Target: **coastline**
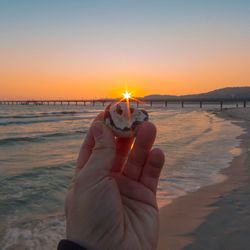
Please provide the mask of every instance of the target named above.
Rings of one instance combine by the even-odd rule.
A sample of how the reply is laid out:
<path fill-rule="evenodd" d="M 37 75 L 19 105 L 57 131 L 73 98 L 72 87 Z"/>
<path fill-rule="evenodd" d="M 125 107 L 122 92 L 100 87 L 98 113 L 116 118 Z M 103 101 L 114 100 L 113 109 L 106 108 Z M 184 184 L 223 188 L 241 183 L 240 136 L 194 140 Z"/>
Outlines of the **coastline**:
<path fill-rule="evenodd" d="M 250 162 L 246 160 L 250 158 L 249 148 L 250 146 L 250 115 L 248 109 L 229 109 L 216 113 L 218 116 L 231 121 L 244 128 L 247 131 L 239 137 L 241 140 L 240 147 L 242 151 L 240 155 L 235 157 L 231 162 L 228 168 L 223 169 L 219 173 L 223 174 L 227 178 L 222 182 L 203 187 L 196 191 L 175 199 L 172 203 L 160 209 L 160 233 L 158 246 L 157 250 L 161 250 L 196 249 L 216 249 L 214 248 L 209 248 L 209 242 L 206 242 L 206 229 L 201 233 L 200 227 L 205 224 L 209 224 L 210 220 L 209 216 L 219 210 L 220 206 L 219 202 L 229 197 L 232 192 L 247 185 L 247 182 L 250 178 L 250 174 L 248 171 L 248 167 L 250 170 Z M 202 248 L 197 241 L 197 236 L 198 234 L 203 244 Z M 223 227 L 223 225 L 214 225 L 218 227 Z M 220 248 L 224 250 L 229 248 Z M 223 213 L 223 211 L 219 211 L 219 213 Z M 233 214 L 228 216 L 233 216 Z"/>

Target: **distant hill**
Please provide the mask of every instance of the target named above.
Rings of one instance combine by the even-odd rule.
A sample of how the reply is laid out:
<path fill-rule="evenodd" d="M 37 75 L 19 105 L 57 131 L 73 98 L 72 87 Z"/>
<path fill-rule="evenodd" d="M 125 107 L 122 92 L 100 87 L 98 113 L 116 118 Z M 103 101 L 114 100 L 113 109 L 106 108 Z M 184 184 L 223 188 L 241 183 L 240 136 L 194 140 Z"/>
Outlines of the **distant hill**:
<path fill-rule="evenodd" d="M 158 100 L 169 99 L 180 99 L 180 98 L 184 100 L 187 99 L 236 99 L 250 99 L 250 87 L 227 87 L 229 88 L 225 88 L 219 89 L 205 93 L 189 95 L 176 96 L 172 95 L 157 95 L 159 94 L 145 96 L 144 99 L 154 99 Z"/>
<path fill-rule="evenodd" d="M 174 95 L 167 95 L 153 94 L 154 95 L 149 95 L 144 97 L 145 100 L 149 99 L 153 99 L 157 100 L 160 99 L 158 100 L 165 99 L 175 99 L 178 97 Z"/>

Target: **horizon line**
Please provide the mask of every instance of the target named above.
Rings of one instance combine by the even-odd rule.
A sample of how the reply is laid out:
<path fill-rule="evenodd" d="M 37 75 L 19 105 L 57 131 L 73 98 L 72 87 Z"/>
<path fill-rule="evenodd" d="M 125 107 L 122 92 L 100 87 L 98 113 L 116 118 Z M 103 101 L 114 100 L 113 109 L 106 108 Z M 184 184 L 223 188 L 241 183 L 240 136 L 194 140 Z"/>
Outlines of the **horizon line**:
<path fill-rule="evenodd" d="M 10 101 L 84 101 L 88 102 L 89 101 L 115 100 L 120 99 L 120 97 L 110 97 L 90 98 L 68 98 L 68 99 L 63 97 L 49 98 L 45 98 L 41 97 L 43 98 L 16 98 L 0 99 L 1 102 Z M 196 94 L 192 93 L 182 95 L 164 94 L 160 94 L 154 93 L 143 96 L 134 96 L 135 98 L 140 99 L 147 98 L 145 97 L 152 96 L 160 96 L 164 97 L 164 96 L 180 98 L 182 97 L 186 97 L 190 95 L 200 95 L 209 93 L 220 90 L 230 89 L 245 88 L 249 88 L 250 90 L 250 85 L 245 85 L 243 86 L 224 87 L 220 88 L 214 89 L 207 92 L 195 93 Z"/>

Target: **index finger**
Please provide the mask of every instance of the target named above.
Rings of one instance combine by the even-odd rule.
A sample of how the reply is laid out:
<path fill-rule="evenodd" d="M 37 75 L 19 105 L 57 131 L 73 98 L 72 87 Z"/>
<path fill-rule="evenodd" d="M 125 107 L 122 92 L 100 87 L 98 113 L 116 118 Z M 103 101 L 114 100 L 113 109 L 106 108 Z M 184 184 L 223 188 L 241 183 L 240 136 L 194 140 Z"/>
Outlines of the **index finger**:
<path fill-rule="evenodd" d="M 91 132 L 91 128 L 94 122 L 103 120 L 104 114 L 104 112 L 102 112 L 97 115 L 97 116 L 93 121 L 88 131 L 83 143 L 82 144 L 80 148 L 80 150 L 77 161 L 77 165 L 75 170 L 76 174 L 83 168 L 85 164 L 88 160 L 92 152 L 92 150 L 95 144 L 95 141 L 92 133 Z"/>

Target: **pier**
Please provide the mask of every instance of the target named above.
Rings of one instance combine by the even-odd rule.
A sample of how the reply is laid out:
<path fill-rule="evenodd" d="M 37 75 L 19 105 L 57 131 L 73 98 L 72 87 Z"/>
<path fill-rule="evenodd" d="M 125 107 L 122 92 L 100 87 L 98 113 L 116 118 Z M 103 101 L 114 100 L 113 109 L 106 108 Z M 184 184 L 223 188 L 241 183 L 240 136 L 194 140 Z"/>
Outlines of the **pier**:
<path fill-rule="evenodd" d="M 236 107 L 241 107 L 246 108 L 250 102 L 250 98 L 248 99 L 232 99 L 234 98 L 226 99 L 220 99 L 216 98 L 204 99 L 206 98 L 200 99 L 179 98 L 163 99 L 138 98 L 137 101 L 130 101 L 135 102 L 139 107 L 140 103 L 147 104 L 151 106 L 155 104 L 161 104 L 167 108 L 169 104 L 176 104 L 183 108 L 187 105 L 197 105 L 197 107 L 202 108 L 207 105 L 217 105 L 222 110 L 225 105 L 228 104 L 232 105 Z M 0 105 L 74 105 L 93 106 L 100 105 L 104 106 L 112 102 L 119 101 L 119 99 L 91 99 L 93 100 L 85 99 L 78 99 L 74 100 L 70 99 L 71 100 L 0 100 Z"/>

